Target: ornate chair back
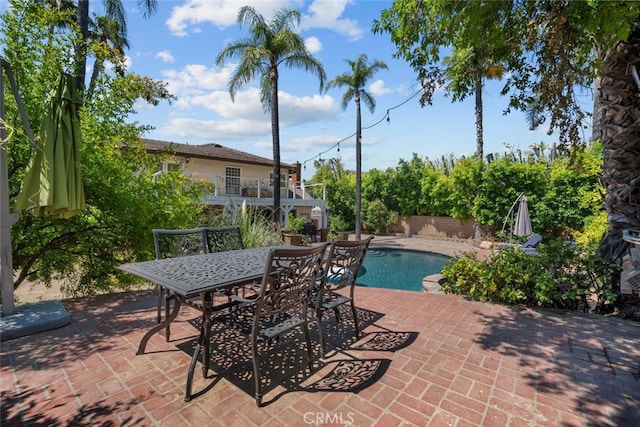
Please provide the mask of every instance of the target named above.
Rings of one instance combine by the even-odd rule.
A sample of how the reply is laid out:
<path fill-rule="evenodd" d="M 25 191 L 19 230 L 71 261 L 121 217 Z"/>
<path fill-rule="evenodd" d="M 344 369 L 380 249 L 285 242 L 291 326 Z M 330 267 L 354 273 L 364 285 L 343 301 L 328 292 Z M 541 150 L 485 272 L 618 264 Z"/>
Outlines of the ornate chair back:
<path fill-rule="evenodd" d="M 337 320 L 341 320 L 338 307 L 346 303 L 350 304 L 353 318 L 356 338 L 360 336 L 360 329 L 355 308 L 354 294 L 357 278 L 372 237 L 361 240 L 357 241 L 342 240 L 334 241 L 329 251 L 329 255 L 325 263 L 322 278 L 315 293 L 312 298 L 312 304 L 315 308 L 318 321 L 319 337 L 322 357 L 324 357 L 324 335 L 322 325 L 322 314 L 329 310 L 333 310 Z M 348 296 L 343 292 L 338 293 L 337 291 L 349 287 Z"/>
<path fill-rule="evenodd" d="M 227 226 L 225 227 L 205 227 L 204 229 L 207 251 L 211 253 L 230 250 L 243 249 L 244 247 L 239 226 Z"/>
<path fill-rule="evenodd" d="M 200 254 L 205 253 L 207 249 L 205 242 L 204 228 L 192 228 L 190 229 L 156 229 L 152 230 L 155 244 L 156 259 L 161 259 Z"/>

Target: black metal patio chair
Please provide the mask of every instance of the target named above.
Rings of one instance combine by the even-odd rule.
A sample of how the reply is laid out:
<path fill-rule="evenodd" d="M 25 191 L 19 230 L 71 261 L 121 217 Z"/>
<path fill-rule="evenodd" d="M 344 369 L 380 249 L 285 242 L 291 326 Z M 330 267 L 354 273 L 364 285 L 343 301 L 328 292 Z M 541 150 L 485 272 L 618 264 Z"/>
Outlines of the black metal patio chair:
<path fill-rule="evenodd" d="M 223 227 L 204 227 L 205 238 L 206 244 L 207 252 L 212 253 L 230 250 L 244 249 L 241 232 L 239 226 L 225 226 Z"/>
<path fill-rule="evenodd" d="M 163 259 L 202 254 L 207 252 L 204 229 L 202 228 L 191 228 L 189 229 L 152 229 L 153 233 L 156 259 Z M 162 308 L 164 305 L 165 311 L 165 318 L 169 317 L 171 297 L 163 286 L 158 286 L 159 291 L 157 312 L 157 322 L 161 324 L 162 318 Z M 170 327 L 167 325 L 165 333 L 167 343 L 170 338 Z"/>
<path fill-rule="evenodd" d="M 342 321 L 338 307 L 345 304 L 350 304 L 354 325 L 356 339 L 360 336 L 359 324 L 355 307 L 354 296 L 356 281 L 366 252 L 373 237 L 368 238 L 356 241 L 342 240 L 334 241 L 329 251 L 329 255 L 325 262 L 323 274 L 312 294 L 311 303 L 316 312 L 318 327 L 321 357 L 324 357 L 324 332 L 322 324 L 322 316 L 328 311 L 332 310 L 336 317 L 337 321 Z M 345 289 L 349 291 L 338 292 Z"/>
<path fill-rule="evenodd" d="M 262 406 L 262 396 L 259 345 L 272 343 L 273 339 L 296 328 L 302 328 L 308 356 L 308 366 L 311 370 L 312 350 L 309 332 L 307 311 L 309 306 L 310 291 L 314 286 L 329 244 L 297 249 L 279 248 L 272 249 L 259 291 L 255 298 L 242 298 L 235 294 L 230 297 L 240 304 L 237 310 L 214 317 L 214 322 L 222 322 L 229 327 L 234 328 L 248 336 L 251 344 L 253 371 L 255 386 L 255 399 L 258 406 Z M 295 345 L 295 341 L 286 340 L 286 345 Z M 202 328 L 201 335 L 205 333 Z"/>

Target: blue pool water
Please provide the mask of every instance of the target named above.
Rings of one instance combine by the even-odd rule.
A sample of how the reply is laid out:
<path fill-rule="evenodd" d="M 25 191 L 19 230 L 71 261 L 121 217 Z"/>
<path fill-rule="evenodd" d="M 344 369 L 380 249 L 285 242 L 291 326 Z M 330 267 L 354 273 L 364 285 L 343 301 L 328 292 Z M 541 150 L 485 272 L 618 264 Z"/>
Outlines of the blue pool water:
<path fill-rule="evenodd" d="M 422 281 L 425 276 L 439 273 L 450 258 L 446 256 L 427 252 L 399 249 L 383 248 L 369 248 L 357 280 L 358 285 L 405 290 L 422 291 Z"/>

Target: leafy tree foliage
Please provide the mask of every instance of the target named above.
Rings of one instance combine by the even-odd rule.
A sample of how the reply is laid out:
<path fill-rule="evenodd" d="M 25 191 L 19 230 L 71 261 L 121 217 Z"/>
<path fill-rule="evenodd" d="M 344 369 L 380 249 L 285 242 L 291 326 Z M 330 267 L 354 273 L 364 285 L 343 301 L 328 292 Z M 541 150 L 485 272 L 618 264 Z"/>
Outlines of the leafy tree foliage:
<path fill-rule="evenodd" d="M 373 32 L 388 32 L 398 49 L 394 56 L 407 60 L 417 73 L 424 90 L 420 101 L 422 105 L 431 104 L 434 92 L 442 86 L 454 102 L 463 100 L 468 96 L 475 96 L 476 144 L 476 155 L 483 159 L 483 108 L 482 95 L 485 79 L 501 79 L 506 67 L 506 63 L 514 47 L 512 33 L 520 28 L 514 24 L 516 18 L 510 14 L 504 2 L 488 1 L 457 2 L 444 0 L 433 0 L 426 2 L 395 1 L 391 8 L 382 11 L 380 20 L 374 20 Z M 451 56 L 443 57 L 443 50 L 451 48 Z"/>
<path fill-rule="evenodd" d="M 372 200 L 368 205 L 365 216 L 364 222 L 373 233 L 381 233 L 386 231 L 389 217 L 389 213 L 385 205 L 379 200 Z"/>
<path fill-rule="evenodd" d="M 501 154 L 489 154 L 491 162 L 487 163 L 476 157 L 433 161 L 415 155 L 410 162 L 401 159 L 398 166 L 385 171 L 371 170 L 363 176 L 363 194 L 365 213 L 372 209 L 377 213 L 383 211 L 378 205 L 383 204 L 389 218 L 398 213 L 405 217 L 413 215 L 451 216 L 460 220 L 475 219 L 485 233 L 495 235 L 504 227 L 507 234 L 514 224 L 507 221 L 509 211 L 519 194 L 524 192 L 528 201 L 534 230 L 549 239 L 557 237 L 571 239 L 581 236 L 585 244 L 596 236 L 591 232 L 584 234 L 587 225 L 597 228 L 603 202 L 602 197 L 603 190 L 599 179 L 601 172 L 602 145 L 593 143 L 585 147 L 577 147 L 567 155 L 560 155 L 555 151 L 546 152 L 546 147 L 534 146 L 530 152 L 514 151 Z M 317 171 L 312 180 L 326 183 L 329 211 L 346 218 L 352 205 L 353 173 L 344 170 L 340 161 L 335 159 L 316 163 Z M 381 229 L 367 214 L 366 223 L 374 228 Z"/>
<path fill-rule="evenodd" d="M 504 156 L 489 164 L 483 176 L 480 191 L 475 200 L 472 211 L 472 216 L 480 223 L 486 226 L 501 227 L 510 208 L 520 193 L 524 192 L 529 203 L 533 227 L 536 231 L 541 232 L 538 222 L 539 218 L 535 209 L 536 203 L 545 191 L 547 180 L 545 174 L 547 165 L 540 163 L 529 164 L 513 160 L 512 156 Z"/>
<path fill-rule="evenodd" d="M 403 216 L 409 216 L 420 213 L 420 207 L 422 188 L 421 183 L 423 172 L 425 168 L 424 160 L 414 153 L 413 158 L 409 161 L 401 159 L 389 183 L 390 187 L 397 189 L 395 198 L 397 205 L 391 208 Z"/>
<path fill-rule="evenodd" d="M 476 198 L 481 192 L 481 184 L 485 174 L 485 165 L 483 161 L 476 157 L 474 158 L 463 158 L 457 161 L 455 165 L 449 174 L 452 191 L 447 196 L 447 200 L 451 206 L 451 216 L 458 219 L 465 219 L 472 218 L 476 210 Z"/>
<path fill-rule="evenodd" d="M 395 172 L 392 168 L 386 171 L 382 171 L 375 169 L 373 169 L 366 173 L 362 185 L 362 197 L 364 201 L 380 200 L 388 210 L 396 210 L 398 207 L 397 199 L 395 199 L 395 192 L 391 184 Z"/>
<path fill-rule="evenodd" d="M 622 230 L 629 228 L 640 228 L 640 181 L 636 179 L 640 164 L 640 128 L 636 125 L 640 120 L 640 88 L 629 71 L 637 65 L 640 48 L 640 2 L 615 2 L 604 0 L 574 1 L 540 0 L 479 2 L 472 0 L 453 2 L 445 0 L 408 1 L 396 0 L 390 8 L 382 12 L 381 19 L 374 23 L 374 31 L 388 32 L 398 49 L 397 56 L 408 60 L 422 82 L 426 82 L 426 100 L 443 82 L 439 56 L 441 48 L 451 48 L 455 53 L 480 46 L 490 63 L 507 64 L 502 95 L 509 95 L 508 113 L 513 108 L 529 112 L 533 127 L 548 123 L 549 133 L 558 130 L 561 144 L 566 146 L 579 144 L 587 115 L 579 101 L 580 91 L 594 87 L 595 99 L 593 111 L 593 140 L 600 140 L 604 147 L 603 180 L 606 192 L 605 205 L 608 213 L 609 229 L 601 247 L 602 255 L 618 261 L 628 245 L 621 240 Z M 447 69 L 449 80 L 454 75 L 462 81 L 468 81 L 465 67 Z"/>
<path fill-rule="evenodd" d="M 82 213 L 65 220 L 34 216 L 30 211 L 20 213 L 19 221 L 12 228 L 13 265 L 19 271 L 14 286 L 18 287 L 26 280 L 41 280 L 48 284 L 54 279 L 67 278 L 63 290 L 72 295 L 90 294 L 129 286 L 133 280 L 131 276 L 119 273 L 117 266 L 125 262 L 153 258 L 152 228 L 175 228 L 195 225 L 196 217 L 201 208 L 199 200 L 206 186 L 202 183 L 193 183 L 177 172 L 155 177 L 158 159 L 146 154 L 138 138 L 148 128 L 138 123 L 126 123 L 135 103 L 140 97 L 154 103 L 171 99 L 164 84 L 134 74 L 112 75 L 104 71 L 96 79 L 94 96 L 86 102 L 80 113 L 83 139 L 82 162 L 87 207 Z M 43 3 L 11 0 L 9 10 L 2 15 L 0 44 L 4 46 L 3 56 L 11 63 L 32 129 L 38 129 L 42 119 L 43 107 L 61 70 L 73 62 L 72 56 L 77 28 L 71 12 L 50 7 Z M 9 89 L 5 88 L 8 124 L 16 130 L 6 145 L 9 155 L 10 193 L 12 200 L 18 193 L 32 149 L 26 137 Z M 108 61 L 119 61 L 117 55 Z"/>
<path fill-rule="evenodd" d="M 317 183 L 322 183 L 326 184 L 327 205 L 329 213 L 329 226 L 332 227 L 331 221 L 341 223 L 341 228 L 352 229 L 355 225 L 355 175 L 346 171 L 340 159 L 332 159 L 328 160 L 318 160 L 314 161 L 316 172 L 310 182 Z"/>
<path fill-rule="evenodd" d="M 420 211 L 420 215 L 443 216 L 447 216 L 451 214 L 453 206 L 450 196 L 453 192 L 453 181 L 450 176 L 435 168 L 427 166 L 423 171 L 420 182 L 421 188 Z"/>

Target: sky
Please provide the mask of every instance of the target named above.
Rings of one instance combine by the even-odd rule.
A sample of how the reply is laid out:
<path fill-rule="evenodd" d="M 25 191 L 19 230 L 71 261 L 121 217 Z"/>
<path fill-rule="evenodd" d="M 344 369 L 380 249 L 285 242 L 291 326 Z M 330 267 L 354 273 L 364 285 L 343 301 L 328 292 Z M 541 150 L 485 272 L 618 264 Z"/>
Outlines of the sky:
<path fill-rule="evenodd" d="M 475 121 L 473 97 L 454 104 L 441 90 L 434 96 L 433 105 L 421 107 L 415 94 L 420 89 L 415 73 L 404 60 L 392 58 L 396 50 L 388 34 L 372 34 L 372 20 L 379 18 L 382 10 L 391 7 L 392 1 L 318 0 L 312 1 L 292 0 L 159 0 L 156 14 L 145 20 L 136 0 L 122 0 L 126 10 L 130 48 L 127 52 L 129 71 L 169 83 L 167 88 L 177 99 L 170 104 L 165 102 L 155 107 L 141 102 L 136 105 L 138 113 L 130 119 L 155 128 L 143 137 L 166 141 L 193 144 L 215 143 L 268 158 L 273 158 L 270 118 L 259 101 L 258 82 L 242 86 L 232 102 L 227 85 L 236 63 L 228 60 L 222 68 L 215 65 L 215 58 L 228 43 L 249 36 L 248 30 L 237 25 L 236 20 L 238 9 L 249 2 L 268 20 L 274 11 L 286 6 L 298 9 L 302 16 L 299 32 L 311 54 L 323 64 L 328 80 L 351 70 L 346 60 L 354 60 L 364 52 L 370 61 L 381 60 L 389 66 L 373 76 L 366 88 L 377 102 L 373 114 L 363 105 L 362 170 L 395 168 L 401 159 L 410 160 L 414 154 L 434 160 L 451 155 L 456 157 L 473 154 L 476 147 Z M 320 92 L 318 78 L 300 69 L 280 69 L 279 89 L 281 161 L 287 163 L 301 162 L 304 166 L 303 179 L 310 179 L 314 171 L 313 160 L 339 157 L 347 169 L 355 170 L 355 105 L 352 101 L 344 111 L 340 106 L 344 87 Z M 500 96 L 501 83 L 489 81 L 484 88 L 484 153 L 503 152 L 511 148 L 525 150 L 533 144 L 557 142 L 557 135 L 548 136 L 545 129 L 529 130 L 523 114 L 517 112 L 503 115 L 509 99 Z M 91 0 L 91 13 L 101 13 L 103 1 Z"/>

